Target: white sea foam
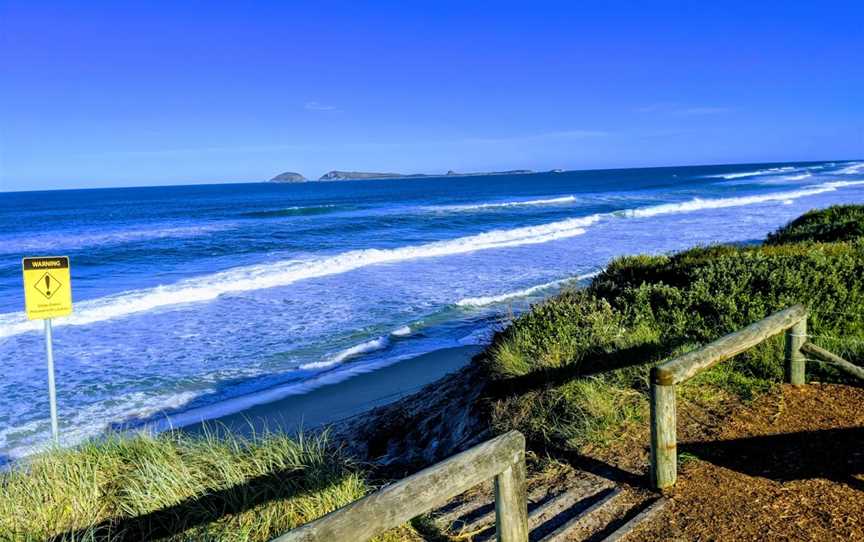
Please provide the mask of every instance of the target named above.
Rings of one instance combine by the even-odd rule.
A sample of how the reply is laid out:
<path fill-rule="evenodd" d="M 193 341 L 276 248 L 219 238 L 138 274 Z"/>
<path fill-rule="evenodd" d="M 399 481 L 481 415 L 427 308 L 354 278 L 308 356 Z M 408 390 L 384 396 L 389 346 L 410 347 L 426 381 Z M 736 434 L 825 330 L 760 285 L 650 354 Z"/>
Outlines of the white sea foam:
<path fill-rule="evenodd" d="M 716 175 L 710 175 L 709 177 L 729 179 L 733 179 L 756 176 L 771 175 L 786 171 L 791 171 L 797 168 L 790 166 L 786 166 L 784 167 L 771 168 L 737 173 L 732 173 Z"/>
<path fill-rule="evenodd" d="M 786 181 L 795 181 L 807 179 L 812 177 L 812 173 L 802 173 L 804 174 L 785 176 L 781 177 L 781 180 Z"/>
<path fill-rule="evenodd" d="M 709 199 L 697 198 L 682 202 L 670 203 L 616 212 L 625 217 L 642 218 L 675 213 L 689 212 L 707 209 L 715 209 L 749 205 L 777 201 L 783 202 L 809 196 L 835 191 L 839 188 L 863 184 L 864 181 L 836 181 L 810 186 L 799 190 L 738 197 Z"/>
<path fill-rule="evenodd" d="M 397 337 L 404 337 L 410 335 L 412 332 L 412 328 L 407 325 L 402 326 L 391 332 L 391 335 Z"/>
<path fill-rule="evenodd" d="M 213 274 L 184 280 L 168 285 L 126 292 L 78 303 L 74 314 L 56 321 L 55 325 L 84 325 L 172 306 L 209 301 L 227 293 L 256 290 L 288 285 L 300 280 L 343 273 L 367 266 L 425 258 L 458 255 L 477 251 L 539 244 L 584 234 L 586 228 L 600 219 L 599 214 L 586 217 L 569 219 L 542 225 L 522 227 L 508 230 L 495 230 L 475 235 L 420 245 L 388 249 L 370 249 L 350 251 L 333 256 L 301 260 L 284 260 L 261 265 L 244 266 Z M 26 321 L 23 312 L 0 314 L 0 338 L 6 337 L 38 329 L 38 323 Z"/>
<path fill-rule="evenodd" d="M 578 199 L 574 196 L 570 195 L 560 197 L 529 200 L 521 200 L 502 202 L 442 206 L 432 207 L 431 210 L 442 211 L 468 211 L 490 209 L 529 206 L 559 205 L 576 202 Z"/>
<path fill-rule="evenodd" d="M 864 173 L 864 162 L 857 162 L 859 163 L 854 163 L 845 167 L 836 173 L 849 175 L 854 174 L 859 174 Z"/>
<path fill-rule="evenodd" d="M 591 278 L 598 275 L 601 272 L 596 272 L 557 280 L 515 291 L 504 293 L 499 295 L 464 298 L 456 302 L 456 305 L 464 307 L 482 307 L 497 304 L 516 299 L 528 297 L 536 293 L 560 286 L 566 283 Z"/>
<path fill-rule="evenodd" d="M 303 370 L 310 370 L 327 368 L 341 363 L 347 360 L 367 353 L 384 349 L 389 345 L 389 339 L 386 337 L 380 337 L 349 347 L 339 352 L 330 358 L 321 361 L 302 364 L 299 368 Z"/>

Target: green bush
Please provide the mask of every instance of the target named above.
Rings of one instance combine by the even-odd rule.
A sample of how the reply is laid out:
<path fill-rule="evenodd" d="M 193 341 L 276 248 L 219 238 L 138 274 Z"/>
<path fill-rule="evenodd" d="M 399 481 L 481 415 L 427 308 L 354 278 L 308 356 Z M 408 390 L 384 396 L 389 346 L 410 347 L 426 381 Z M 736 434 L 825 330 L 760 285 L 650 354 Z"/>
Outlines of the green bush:
<path fill-rule="evenodd" d="M 631 256 L 617 259 L 582 292 L 566 292 L 533 308 L 497 336 L 487 355 L 490 372 L 510 393 L 493 408 L 493 422 L 501 428 L 517 427 L 541 444 L 574 447 L 610 442 L 629 421 L 641 421 L 646 413 L 647 368 L 800 302 L 811 308 L 810 330 L 815 342 L 854 361 L 864 359 L 864 344 L 856 338 L 864 337 L 864 239 L 856 235 L 864 223 L 864 206 L 845 206 L 810 212 L 770 236 L 773 242 L 760 246 L 719 246 L 699 247 L 670 256 Z M 748 399 L 767 389 L 782 379 L 782 339 L 777 338 L 719 365 L 689 385 L 707 387 Z M 807 369 L 825 379 L 838 376 L 812 363 Z M 521 393 L 526 375 L 534 377 L 531 393 Z M 560 378 L 561 368 L 569 368 L 569 378 Z"/>
<path fill-rule="evenodd" d="M 808 212 L 772 234 L 767 239 L 767 244 L 778 244 L 807 241 L 827 242 L 855 240 L 864 236 L 864 207 L 857 205 L 838 205 L 821 210 L 816 210 Z"/>

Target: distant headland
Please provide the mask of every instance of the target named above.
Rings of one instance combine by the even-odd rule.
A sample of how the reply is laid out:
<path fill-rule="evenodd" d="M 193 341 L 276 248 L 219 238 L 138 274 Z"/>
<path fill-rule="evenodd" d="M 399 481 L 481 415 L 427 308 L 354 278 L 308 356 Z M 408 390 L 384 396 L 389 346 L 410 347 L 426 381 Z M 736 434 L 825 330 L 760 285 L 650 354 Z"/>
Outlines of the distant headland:
<path fill-rule="evenodd" d="M 389 179 L 433 178 L 448 177 L 488 176 L 495 175 L 516 175 L 537 173 L 532 170 L 521 169 L 503 171 L 462 173 L 450 170 L 443 174 L 410 174 L 332 170 L 321 176 L 317 181 L 341 181 L 356 180 Z M 303 182 L 310 181 L 301 174 L 294 172 L 284 172 L 274 177 L 269 181 L 282 183 L 293 182 Z M 551 173 L 559 173 L 564 171 L 560 169 L 550 170 Z"/>

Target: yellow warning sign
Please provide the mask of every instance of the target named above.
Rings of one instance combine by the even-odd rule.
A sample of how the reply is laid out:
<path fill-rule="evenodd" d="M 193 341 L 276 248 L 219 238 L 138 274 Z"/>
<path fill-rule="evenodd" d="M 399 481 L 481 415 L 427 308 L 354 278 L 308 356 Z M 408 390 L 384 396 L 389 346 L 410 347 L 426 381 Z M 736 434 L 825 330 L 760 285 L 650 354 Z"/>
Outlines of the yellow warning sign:
<path fill-rule="evenodd" d="M 72 314 L 71 279 L 69 261 L 69 257 L 35 257 L 22 259 L 26 312 L 29 319 L 45 319 Z"/>

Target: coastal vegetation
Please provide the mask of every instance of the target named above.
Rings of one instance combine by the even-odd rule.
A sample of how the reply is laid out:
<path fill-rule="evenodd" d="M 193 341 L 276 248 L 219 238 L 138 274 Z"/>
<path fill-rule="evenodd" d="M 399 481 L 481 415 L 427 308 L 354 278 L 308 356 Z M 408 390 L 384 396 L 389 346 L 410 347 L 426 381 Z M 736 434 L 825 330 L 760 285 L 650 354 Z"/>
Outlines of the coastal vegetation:
<path fill-rule="evenodd" d="M 763 318 L 776 311 L 800 302 L 809 307 L 812 341 L 855 362 L 864 359 L 864 343 L 853 340 L 864 332 L 864 206 L 846 205 L 810 212 L 770 235 L 766 244 L 742 246 L 721 245 L 695 248 L 674 255 L 630 256 L 617 259 L 584 290 L 569 290 L 534 307 L 497 336 L 485 361 L 501 392 L 492 409 L 493 423 L 499 430 L 518 428 L 537 446 L 580 451 L 609 444 L 632 428 L 647 428 L 648 368 Z M 710 370 L 682 386 L 683 399 L 702 403 L 731 398 L 747 401 L 782 382 L 783 337 L 777 337 Z M 810 362 L 808 372 L 823 380 L 840 378 L 830 370 Z"/>
<path fill-rule="evenodd" d="M 0 541 L 77 541 L 158 540 L 264 541 L 362 497 L 371 490 L 361 470 L 328 446 L 327 435 L 308 437 L 273 434 L 250 440 L 223 433 L 194 436 L 173 432 L 159 435 L 112 436 L 71 449 L 57 449 L 33 456 L 25 464 L 0 476 Z M 411 538 L 408 527 L 382 537 L 383 541 Z"/>
<path fill-rule="evenodd" d="M 837 205 L 825 209 L 810 211 L 799 217 L 777 231 L 768 236 L 767 244 L 776 245 L 793 242 L 812 241 L 834 242 L 839 241 L 849 241 L 864 237 L 864 206 L 858 205 Z"/>
<path fill-rule="evenodd" d="M 585 289 L 568 289 L 514 319 L 480 358 L 482 378 L 489 380 L 489 422 L 497 432 L 516 428 L 525 434 L 533 451 L 554 460 L 556 450 L 589 453 L 647 428 L 648 368 L 799 302 L 810 309 L 809 331 L 814 342 L 856 363 L 864 359 L 864 342 L 849 339 L 864 334 L 864 206 L 848 205 L 809 212 L 769 236 L 765 244 L 702 246 L 676 254 L 627 256 L 614 261 Z M 271 434 L 248 440 L 222 432 L 196 436 L 172 432 L 160 435 L 109 436 L 71 449 L 38 453 L 0 476 L 0 540 L 265 540 L 344 505 L 374 490 L 370 475 L 329 443 L 327 434 L 295 437 Z M 777 337 L 705 372 L 680 387 L 682 405 L 751 401 L 782 383 L 783 337 Z M 808 363 L 808 376 L 827 382 L 844 376 L 815 363 Z M 409 526 L 383 536 L 384 540 L 415 539 L 416 532 Z M 405 430 L 404 424 L 394 422 L 393 430 Z"/>

